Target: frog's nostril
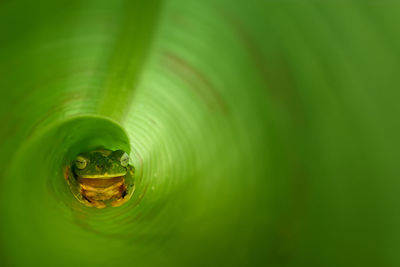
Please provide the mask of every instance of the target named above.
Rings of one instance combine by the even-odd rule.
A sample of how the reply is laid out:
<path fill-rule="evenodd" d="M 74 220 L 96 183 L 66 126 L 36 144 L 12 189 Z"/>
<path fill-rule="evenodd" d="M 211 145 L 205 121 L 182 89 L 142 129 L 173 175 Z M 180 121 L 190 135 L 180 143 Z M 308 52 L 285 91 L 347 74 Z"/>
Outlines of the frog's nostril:
<path fill-rule="evenodd" d="M 104 166 L 102 165 L 97 165 L 98 170 L 99 169 L 103 169 Z"/>

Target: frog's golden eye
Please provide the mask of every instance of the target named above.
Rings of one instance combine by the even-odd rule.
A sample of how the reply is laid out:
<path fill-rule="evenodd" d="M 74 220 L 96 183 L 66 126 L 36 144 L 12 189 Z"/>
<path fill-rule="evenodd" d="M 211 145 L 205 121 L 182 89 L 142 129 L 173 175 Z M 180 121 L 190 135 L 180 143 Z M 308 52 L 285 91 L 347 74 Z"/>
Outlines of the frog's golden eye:
<path fill-rule="evenodd" d="M 129 162 L 129 157 L 127 153 L 125 153 L 121 156 L 120 161 L 121 165 L 124 167 L 128 166 Z"/>
<path fill-rule="evenodd" d="M 86 168 L 87 164 L 87 159 L 81 156 L 78 156 L 75 161 L 75 164 L 78 169 L 82 169 Z"/>

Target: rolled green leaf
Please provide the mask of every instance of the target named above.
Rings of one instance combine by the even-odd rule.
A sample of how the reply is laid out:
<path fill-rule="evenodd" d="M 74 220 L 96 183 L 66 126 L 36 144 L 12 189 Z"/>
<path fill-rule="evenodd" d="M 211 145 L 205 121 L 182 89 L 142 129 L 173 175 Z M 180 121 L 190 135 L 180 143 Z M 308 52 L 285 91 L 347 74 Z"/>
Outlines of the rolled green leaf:
<path fill-rule="evenodd" d="M 200 1 L 170 0 L 129 1 L 125 0 L 16 1 L 2 0 L 0 8 L 0 266 L 399 266 L 398 202 L 399 190 L 399 85 L 400 5 L 394 1 L 252 0 L 245 1 L 211 0 Z M 75 199 L 65 179 L 65 170 L 79 153 L 92 150 L 98 147 L 126 150 L 135 169 L 135 191 L 131 199 L 123 206 L 100 209 L 86 207 Z"/>

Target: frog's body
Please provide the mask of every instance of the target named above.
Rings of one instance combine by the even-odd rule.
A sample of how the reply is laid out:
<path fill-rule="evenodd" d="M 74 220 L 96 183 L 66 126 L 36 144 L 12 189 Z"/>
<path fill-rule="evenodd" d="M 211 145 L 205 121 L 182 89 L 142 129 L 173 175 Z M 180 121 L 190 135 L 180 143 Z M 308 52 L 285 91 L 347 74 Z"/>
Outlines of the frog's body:
<path fill-rule="evenodd" d="M 113 151 L 102 149 L 80 154 L 73 163 L 67 167 L 66 174 L 66 178 L 75 197 L 81 202 L 87 206 L 99 208 L 104 208 L 110 203 L 112 207 L 120 206 L 130 199 L 134 189 L 134 184 L 133 180 L 134 172 L 134 168 L 128 164 L 129 158 L 127 154 L 121 150 Z"/>

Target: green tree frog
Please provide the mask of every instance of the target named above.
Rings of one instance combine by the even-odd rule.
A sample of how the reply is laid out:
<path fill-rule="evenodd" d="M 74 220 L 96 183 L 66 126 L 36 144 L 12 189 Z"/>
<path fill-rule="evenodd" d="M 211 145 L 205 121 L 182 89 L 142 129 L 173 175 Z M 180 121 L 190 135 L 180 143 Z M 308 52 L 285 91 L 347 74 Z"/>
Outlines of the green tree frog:
<path fill-rule="evenodd" d="M 104 208 L 109 205 L 116 207 L 121 205 L 128 201 L 131 197 L 135 188 L 134 179 L 134 167 L 129 164 L 129 157 L 127 153 L 121 150 L 114 151 L 103 149 L 96 150 L 79 154 L 76 158 L 74 162 L 65 169 L 64 176 L 68 183 L 73 194 L 78 201 L 89 207 Z"/>

